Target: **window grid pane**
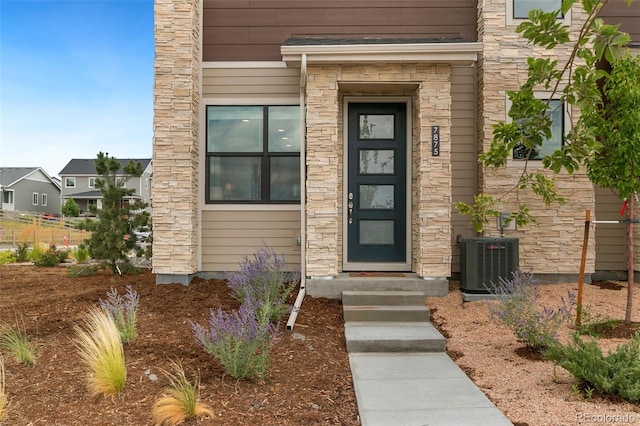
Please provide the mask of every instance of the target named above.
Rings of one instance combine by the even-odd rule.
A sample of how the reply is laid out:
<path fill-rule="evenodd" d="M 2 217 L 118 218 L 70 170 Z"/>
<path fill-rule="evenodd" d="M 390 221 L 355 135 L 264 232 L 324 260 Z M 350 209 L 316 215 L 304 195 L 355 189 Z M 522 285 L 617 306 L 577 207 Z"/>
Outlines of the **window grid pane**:
<path fill-rule="evenodd" d="M 551 138 L 549 139 L 545 138 L 542 144 L 534 149 L 529 158 L 532 160 L 540 160 L 544 157 L 552 154 L 555 150 L 559 149 L 563 146 L 564 134 L 564 104 L 559 100 L 550 100 L 548 108 L 548 116 L 552 119 L 551 130 Z M 526 159 L 529 151 L 522 145 L 517 145 L 514 149 L 513 158 L 521 160 Z"/>
<path fill-rule="evenodd" d="M 263 107 L 242 106 L 238 107 L 209 106 L 207 109 L 207 152 L 263 152 L 263 137 L 264 117 Z"/>

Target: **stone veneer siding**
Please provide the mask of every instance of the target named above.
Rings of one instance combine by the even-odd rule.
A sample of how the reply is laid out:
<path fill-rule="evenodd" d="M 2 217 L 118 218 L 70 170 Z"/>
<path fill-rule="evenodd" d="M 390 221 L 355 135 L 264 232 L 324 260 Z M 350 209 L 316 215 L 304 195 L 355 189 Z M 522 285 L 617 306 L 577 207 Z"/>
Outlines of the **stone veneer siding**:
<path fill-rule="evenodd" d="M 342 212 L 343 144 L 342 95 L 349 94 L 341 90 L 341 83 L 376 83 L 379 88 L 381 83 L 400 83 L 415 84 L 412 101 L 414 111 L 407 114 L 413 121 L 412 162 L 413 172 L 412 183 L 412 270 L 421 276 L 449 276 L 451 269 L 451 123 L 450 66 L 438 64 L 388 64 L 350 65 L 309 65 L 307 71 L 307 193 L 306 219 L 307 227 L 306 272 L 308 276 L 334 276 L 342 271 Z M 431 129 L 433 125 L 440 125 L 441 151 L 439 157 L 431 157 Z M 396 96 L 406 94 L 406 88 L 395 92 L 375 93 Z"/>
<path fill-rule="evenodd" d="M 200 0 L 155 0 L 154 5 L 156 56 L 154 66 L 155 73 L 154 92 L 154 135 L 152 191 L 154 236 L 153 243 L 153 270 L 157 275 L 157 282 L 180 282 L 187 285 L 198 266 L 198 165 L 201 50 L 201 7 Z"/>
<path fill-rule="evenodd" d="M 593 188 L 583 169 L 572 175 L 561 173 L 557 178 L 560 195 L 566 199 L 565 204 L 546 207 L 539 198 L 527 191 L 520 192 L 520 200 L 527 203 L 541 226 L 528 225 L 516 231 L 505 231 L 505 236 L 520 238 L 520 267 L 524 270 L 542 274 L 577 274 L 579 270 L 583 237 L 585 209 L 595 210 L 595 197 Z M 491 142 L 493 125 L 499 121 L 507 118 L 506 104 L 506 90 L 516 90 L 527 78 L 526 58 L 531 55 L 556 58 L 561 63 L 568 58 L 569 50 L 566 46 L 557 47 L 551 53 L 545 49 L 533 48 L 515 32 L 516 25 L 505 26 L 506 6 L 505 0 L 489 0 L 479 3 L 479 17 L 478 22 L 479 40 L 484 46 L 479 67 L 479 129 L 480 151 L 488 150 Z M 523 162 L 510 161 L 506 168 L 481 170 L 480 187 L 482 192 L 498 196 L 503 195 L 515 185 L 523 168 Z M 593 272 L 595 268 L 595 255 L 594 238 L 590 238 L 586 271 Z M 571 29 L 577 30 L 586 17 L 577 7 L 573 9 L 571 19 Z M 515 196 L 512 192 L 504 201 L 505 212 L 515 205 Z M 500 235 L 495 226 L 490 226 L 487 230 L 490 236 Z M 542 167 L 540 162 L 530 161 L 528 168 L 533 169 Z"/>

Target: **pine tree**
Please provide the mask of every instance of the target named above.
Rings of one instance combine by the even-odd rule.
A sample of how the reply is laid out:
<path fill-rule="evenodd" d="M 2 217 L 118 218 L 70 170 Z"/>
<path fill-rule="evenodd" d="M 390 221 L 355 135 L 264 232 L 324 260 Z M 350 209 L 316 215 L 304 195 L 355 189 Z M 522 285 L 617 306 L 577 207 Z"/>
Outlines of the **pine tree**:
<path fill-rule="evenodd" d="M 138 251 L 137 240 L 134 230 L 147 225 L 149 221 L 149 214 L 144 210 L 147 204 L 139 200 L 133 200 L 129 197 L 135 194 L 135 189 L 127 188 L 126 183 L 129 178 L 141 176 L 143 172 L 141 163 L 131 161 L 121 169 L 120 161 L 106 154 L 99 152 L 95 161 L 96 171 L 101 178 L 96 179 L 95 185 L 103 195 L 102 208 L 98 209 L 95 205 L 90 206 L 90 211 L 98 217 L 96 221 L 85 221 L 85 228 L 92 231 L 91 238 L 86 241 L 91 258 L 99 259 L 114 272 L 119 271 L 119 265 L 124 264 L 127 268 L 131 266 L 128 255 L 133 251 Z"/>

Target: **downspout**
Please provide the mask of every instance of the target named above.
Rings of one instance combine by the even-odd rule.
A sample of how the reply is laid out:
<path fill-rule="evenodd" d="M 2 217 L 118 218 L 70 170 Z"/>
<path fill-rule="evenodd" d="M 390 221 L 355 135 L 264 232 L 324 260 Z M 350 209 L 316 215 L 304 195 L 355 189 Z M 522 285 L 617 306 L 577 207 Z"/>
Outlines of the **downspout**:
<path fill-rule="evenodd" d="M 306 284 L 306 119 L 306 105 L 305 100 L 307 69 L 307 58 L 306 53 L 302 53 L 301 58 L 300 93 L 300 159 L 300 177 L 301 181 L 300 188 L 300 198 L 301 202 L 300 233 L 301 262 L 300 271 L 300 287 L 290 315 L 286 325 L 286 330 L 292 330 L 304 299 Z"/>

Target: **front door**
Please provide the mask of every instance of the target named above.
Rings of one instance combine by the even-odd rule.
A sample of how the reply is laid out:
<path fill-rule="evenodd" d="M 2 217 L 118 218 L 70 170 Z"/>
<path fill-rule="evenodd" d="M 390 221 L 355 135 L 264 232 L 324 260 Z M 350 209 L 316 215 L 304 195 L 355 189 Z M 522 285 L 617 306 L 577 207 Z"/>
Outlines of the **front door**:
<path fill-rule="evenodd" d="M 406 168 L 406 103 L 350 103 L 348 107 L 348 173 L 346 209 L 347 219 L 347 262 L 406 263 Z"/>

